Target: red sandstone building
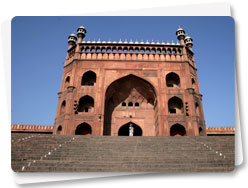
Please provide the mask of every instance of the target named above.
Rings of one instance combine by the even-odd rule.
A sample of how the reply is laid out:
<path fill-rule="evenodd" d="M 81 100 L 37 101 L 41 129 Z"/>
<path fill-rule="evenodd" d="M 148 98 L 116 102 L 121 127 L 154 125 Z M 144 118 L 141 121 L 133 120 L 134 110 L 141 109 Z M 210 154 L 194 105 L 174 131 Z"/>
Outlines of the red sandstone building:
<path fill-rule="evenodd" d="M 192 48 L 193 44 L 193 40 L 189 37 L 185 37 L 185 32 L 181 27 L 177 30 L 176 34 L 180 43 L 141 42 L 113 41 L 83 41 L 87 30 L 82 26 L 77 29 L 77 37 L 74 33 L 70 35 L 68 41 L 69 46 L 65 63 L 58 103 L 53 134 L 68 134 L 95 135 L 99 136 L 106 135 L 114 136 L 123 135 L 128 135 L 130 124 L 134 127 L 134 136 L 172 136 L 177 135 L 186 136 L 191 136 L 206 135 L 206 130 L 202 102 L 202 97 L 199 86 L 196 65 Z"/>

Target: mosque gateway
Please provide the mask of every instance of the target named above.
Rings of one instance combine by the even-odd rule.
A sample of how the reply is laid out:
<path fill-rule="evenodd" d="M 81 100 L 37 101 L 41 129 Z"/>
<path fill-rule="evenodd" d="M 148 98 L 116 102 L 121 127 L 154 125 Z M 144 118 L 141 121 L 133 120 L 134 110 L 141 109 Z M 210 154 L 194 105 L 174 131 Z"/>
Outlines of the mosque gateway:
<path fill-rule="evenodd" d="M 119 136 L 206 136 L 206 130 L 202 102 L 193 50 L 193 40 L 188 36 L 185 37 L 185 32 L 181 27 L 175 32 L 180 43 L 149 42 L 147 41 L 99 41 L 85 41 L 86 30 L 84 26 L 80 26 L 77 30 L 77 34 L 71 34 L 68 39 L 69 47 L 67 53 L 59 96 L 53 134 L 74 135 Z"/>

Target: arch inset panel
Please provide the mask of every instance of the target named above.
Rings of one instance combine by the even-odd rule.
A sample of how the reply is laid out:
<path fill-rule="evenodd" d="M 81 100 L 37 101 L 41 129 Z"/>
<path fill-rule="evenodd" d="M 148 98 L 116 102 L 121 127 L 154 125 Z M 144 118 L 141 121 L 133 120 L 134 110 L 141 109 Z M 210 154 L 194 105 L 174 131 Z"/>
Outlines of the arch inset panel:
<path fill-rule="evenodd" d="M 106 91 L 105 98 L 104 123 L 103 131 L 103 135 L 112 135 L 111 133 L 115 134 L 113 131 L 117 130 L 113 127 L 115 126 L 114 122 L 118 121 L 118 118 L 125 118 L 132 117 L 134 122 L 136 116 L 144 120 L 141 126 L 142 128 L 146 124 L 151 127 L 155 130 L 156 123 L 158 118 L 155 112 L 157 106 L 153 107 L 156 100 L 156 95 L 154 87 L 147 81 L 137 76 L 130 74 L 119 79 L 115 81 L 110 84 Z M 135 102 L 140 98 L 139 103 L 140 108 L 137 108 L 137 103 L 135 109 Z M 123 102 L 125 101 L 127 108 L 123 108 Z M 140 107 L 145 106 L 145 109 Z"/>

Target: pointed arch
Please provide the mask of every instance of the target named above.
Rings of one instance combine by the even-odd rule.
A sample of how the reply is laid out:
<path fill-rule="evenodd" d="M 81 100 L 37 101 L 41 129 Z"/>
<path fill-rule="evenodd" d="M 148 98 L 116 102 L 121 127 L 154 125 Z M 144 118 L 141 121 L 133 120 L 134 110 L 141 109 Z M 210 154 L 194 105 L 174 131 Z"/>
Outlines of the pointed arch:
<path fill-rule="evenodd" d="M 87 123 L 83 122 L 85 123 L 82 123 L 76 127 L 75 131 L 75 135 L 91 135 L 92 134 L 92 130 L 91 126 Z"/>
<path fill-rule="evenodd" d="M 170 136 L 186 136 L 186 131 L 183 125 L 176 123 L 178 124 L 173 124 L 175 125 L 171 126 L 170 131 Z"/>
<path fill-rule="evenodd" d="M 87 95 L 86 95 L 82 97 L 81 97 L 79 101 L 78 108 L 78 112 L 93 112 L 94 106 L 94 99 L 91 97 Z"/>
<path fill-rule="evenodd" d="M 56 131 L 57 134 L 61 134 L 62 130 L 62 126 L 60 124 L 57 129 L 57 133 Z"/>
<path fill-rule="evenodd" d="M 125 124 L 119 128 L 118 132 L 118 136 L 129 136 L 129 128 L 131 124 L 133 128 L 133 136 L 142 136 L 142 131 L 141 127 L 134 123 L 130 121 L 129 123 Z"/>
<path fill-rule="evenodd" d="M 171 72 L 167 74 L 166 77 L 166 83 L 167 87 L 180 87 L 180 77 L 178 76 L 179 75 L 173 72 Z"/>
<path fill-rule="evenodd" d="M 154 121 L 154 128 L 157 124 L 157 116 L 155 112 L 157 105 L 155 105 L 156 100 L 157 100 L 155 88 L 146 80 L 132 74 L 128 75 L 120 78 L 112 82 L 107 88 L 105 94 L 104 118 L 103 135 L 111 135 L 112 125 L 115 120 L 114 114 L 116 110 L 129 110 L 133 109 L 135 110 L 139 110 L 138 106 L 142 106 L 141 104 L 137 104 L 135 109 L 135 103 L 137 100 L 137 98 L 134 99 L 132 95 L 132 91 L 137 97 L 142 96 L 143 101 L 139 101 L 148 107 L 143 110 L 149 111 L 151 117 L 151 121 Z M 121 107 L 121 109 L 117 108 Z M 129 117 L 130 115 L 126 115 Z M 125 102 L 125 106 L 124 103 L 122 103 Z"/>
<path fill-rule="evenodd" d="M 61 103 L 60 114 L 64 114 L 65 113 L 66 101 L 65 100 Z"/>
<path fill-rule="evenodd" d="M 168 102 L 168 108 L 169 114 L 182 114 L 183 112 L 183 102 L 179 97 L 173 96 L 175 97 L 170 98 Z"/>

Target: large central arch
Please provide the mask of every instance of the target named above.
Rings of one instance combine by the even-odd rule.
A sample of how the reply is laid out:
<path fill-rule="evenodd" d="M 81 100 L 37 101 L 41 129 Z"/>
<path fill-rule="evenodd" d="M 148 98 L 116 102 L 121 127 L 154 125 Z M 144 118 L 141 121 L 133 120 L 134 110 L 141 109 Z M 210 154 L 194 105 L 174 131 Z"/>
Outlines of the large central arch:
<path fill-rule="evenodd" d="M 155 113 L 157 107 L 156 102 L 157 99 L 155 90 L 153 86 L 147 81 L 141 78 L 131 74 L 115 81 L 110 84 L 106 91 L 105 98 L 104 120 L 103 135 L 118 135 L 118 122 L 122 121 L 133 120 L 138 120 L 139 124 L 142 128 L 144 134 L 149 128 L 149 136 L 155 136 L 156 123 L 157 117 L 157 113 Z"/>

